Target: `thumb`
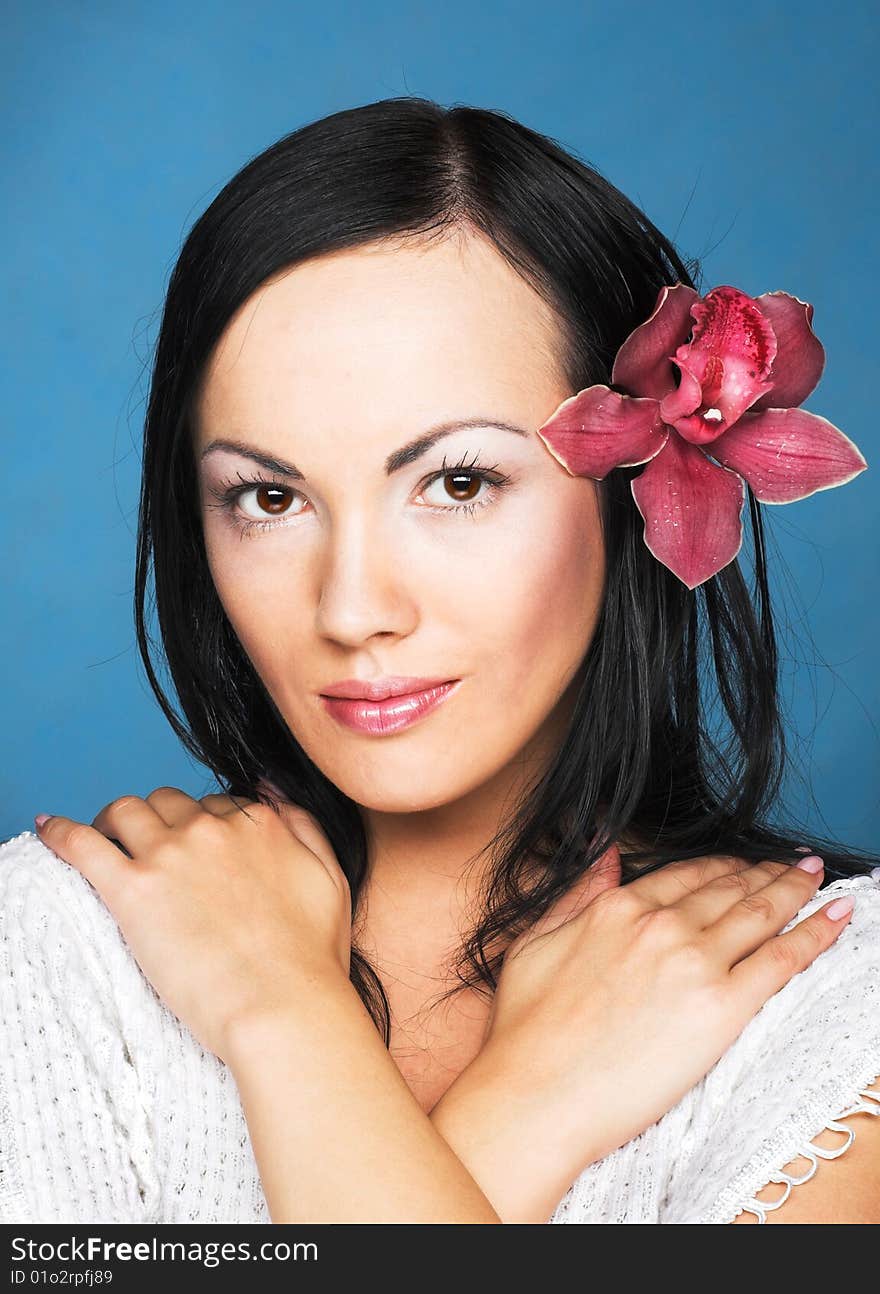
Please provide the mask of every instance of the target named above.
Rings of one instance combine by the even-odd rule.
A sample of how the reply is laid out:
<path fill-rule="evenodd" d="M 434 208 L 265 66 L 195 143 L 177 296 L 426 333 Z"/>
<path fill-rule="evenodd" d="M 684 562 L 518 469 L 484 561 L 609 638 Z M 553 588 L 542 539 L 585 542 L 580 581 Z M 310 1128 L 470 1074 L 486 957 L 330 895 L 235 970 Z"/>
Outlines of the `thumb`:
<path fill-rule="evenodd" d="M 535 923 L 511 942 L 506 951 L 508 955 L 534 938 L 551 932 L 583 911 L 600 893 L 620 885 L 621 875 L 620 849 L 613 843 L 548 909 Z"/>
<path fill-rule="evenodd" d="M 621 865 L 620 850 L 616 844 L 611 844 L 593 865 L 556 901 L 540 920 L 550 919 L 550 928 L 554 928 L 563 921 L 573 918 L 586 908 L 600 893 L 620 885 L 621 877 Z"/>
<path fill-rule="evenodd" d="M 288 802 L 282 791 L 272 782 L 268 779 L 261 776 L 257 781 L 257 787 L 267 792 L 276 798 L 284 802 Z"/>
<path fill-rule="evenodd" d="M 267 788 L 277 800 L 273 807 L 290 832 L 308 847 L 335 880 L 343 883 L 346 892 L 350 894 L 348 878 L 339 863 L 335 852 L 327 835 L 316 816 L 295 802 L 286 798 L 280 790 L 265 778 L 261 778 L 257 785 Z"/>

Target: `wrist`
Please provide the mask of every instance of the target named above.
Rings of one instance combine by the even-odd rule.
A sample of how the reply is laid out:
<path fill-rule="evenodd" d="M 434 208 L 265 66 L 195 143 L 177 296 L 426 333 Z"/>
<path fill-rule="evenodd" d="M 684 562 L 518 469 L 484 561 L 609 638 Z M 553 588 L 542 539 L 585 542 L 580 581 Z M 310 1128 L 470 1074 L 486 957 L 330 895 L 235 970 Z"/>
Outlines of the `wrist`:
<path fill-rule="evenodd" d="M 499 1216 L 454 1151 L 431 1124 L 411 1093 L 354 986 L 342 975 L 317 978 L 237 1016 L 230 1024 L 227 1051 L 231 1074 L 237 1086 L 271 1218 L 273 1222 L 500 1222 Z"/>
<path fill-rule="evenodd" d="M 529 1072 L 499 1046 L 486 1045 L 435 1105 L 429 1117 L 438 1132 L 466 1166 L 505 1223 L 546 1223 L 573 1181 L 595 1157 L 583 1133 L 584 1111 L 563 1101 L 557 1089 L 529 1079 Z"/>
<path fill-rule="evenodd" d="M 263 998 L 239 1008 L 226 1022 L 221 1058 L 230 1069 L 235 1070 L 246 1065 L 276 1039 L 305 1033 L 313 1023 L 319 1023 L 331 1002 L 349 1006 L 364 1014 L 365 1009 L 354 987 L 342 972 L 331 968 L 328 972 L 302 974 L 271 998 Z"/>

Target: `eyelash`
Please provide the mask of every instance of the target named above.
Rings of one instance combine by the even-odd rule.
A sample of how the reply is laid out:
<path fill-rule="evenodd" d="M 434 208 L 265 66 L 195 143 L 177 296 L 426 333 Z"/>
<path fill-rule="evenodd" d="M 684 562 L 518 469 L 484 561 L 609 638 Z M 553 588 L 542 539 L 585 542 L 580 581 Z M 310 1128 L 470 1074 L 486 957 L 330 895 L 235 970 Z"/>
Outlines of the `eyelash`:
<path fill-rule="evenodd" d="M 239 484 L 235 484 L 231 478 L 221 482 L 219 487 L 210 486 L 208 492 L 218 502 L 205 506 L 218 508 L 233 515 L 235 524 L 242 538 L 250 536 L 255 532 L 274 529 L 290 523 L 282 517 L 277 520 L 242 520 L 234 516 L 236 503 L 241 496 L 250 490 L 267 487 L 285 492 L 299 493 L 287 485 L 273 478 L 246 478 L 237 472 Z M 471 464 L 466 464 L 465 457 L 448 467 L 444 455 L 443 468 L 427 477 L 421 486 L 422 491 L 444 476 L 461 475 L 475 477 L 491 487 L 486 502 L 453 504 L 448 507 L 425 505 L 431 512 L 474 515 L 478 510 L 488 506 L 508 483 L 510 477 L 496 471 L 497 464 L 491 468 L 482 467 L 476 454 Z"/>

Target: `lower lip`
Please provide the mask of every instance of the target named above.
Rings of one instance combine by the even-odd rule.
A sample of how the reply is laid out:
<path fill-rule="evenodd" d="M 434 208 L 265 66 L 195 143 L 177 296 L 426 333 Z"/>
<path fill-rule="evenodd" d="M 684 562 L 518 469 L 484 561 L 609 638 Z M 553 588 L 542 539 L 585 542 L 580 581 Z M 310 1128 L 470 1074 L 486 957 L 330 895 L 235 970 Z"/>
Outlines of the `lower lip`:
<path fill-rule="evenodd" d="M 378 701 L 320 696 L 330 715 L 349 728 L 374 735 L 389 735 L 410 726 L 438 707 L 457 687 L 461 680 L 453 680 L 420 692 L 405 694 Z"/>

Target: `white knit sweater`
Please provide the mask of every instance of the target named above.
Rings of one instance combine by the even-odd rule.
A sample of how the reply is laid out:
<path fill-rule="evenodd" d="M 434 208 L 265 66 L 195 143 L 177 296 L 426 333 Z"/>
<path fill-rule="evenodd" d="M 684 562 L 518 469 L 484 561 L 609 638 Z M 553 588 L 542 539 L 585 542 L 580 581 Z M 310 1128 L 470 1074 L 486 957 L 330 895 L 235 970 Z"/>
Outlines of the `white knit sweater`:
<path fill-rule="evenodd" d="M 270 1222 L 234 1078 L 223 1062 L 202 1046 L 161 1000 L 134 959 L 110 911 L 81 874 L 26 831 L 0 846 L 0 1223 Z M 726 1223 L 748 1208 L 762 1220 L 766 1207 L 752 1197 L 771 1179 L 793 1181 L 781 1169 L 807 1148 L 815 1171 L 816 1149 L 807 1145 L 823 1128 L 861 1108 L 880 1115 L 880 1100 L 865 1091 L 880 1072 L 880 884 L 867 876 L 833 882 L 805 905 L 792 925 L 836 894 L 855 893 L 856 911 L 836 942 L 767 1003 L 708 1074 L 666 1114 L 628 1144 L 586 1168 L 557 1205 L 551 1223 Z M 856 1136 L 851 1123 L 839 1129 Z"/>

